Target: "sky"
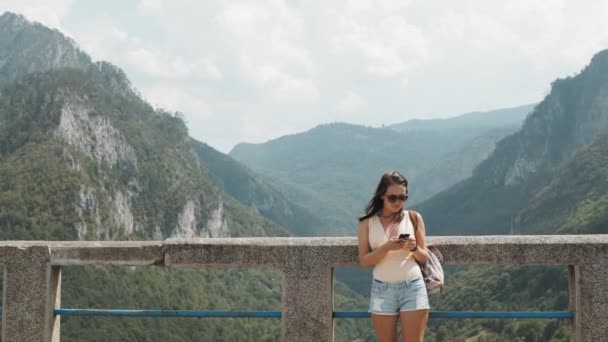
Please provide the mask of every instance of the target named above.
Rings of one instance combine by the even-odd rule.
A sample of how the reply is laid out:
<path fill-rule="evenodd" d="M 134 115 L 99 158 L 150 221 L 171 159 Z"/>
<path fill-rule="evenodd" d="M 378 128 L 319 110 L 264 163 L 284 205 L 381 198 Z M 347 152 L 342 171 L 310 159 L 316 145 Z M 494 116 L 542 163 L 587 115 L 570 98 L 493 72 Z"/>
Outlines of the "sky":
<path fill-rule="evenodd" d="M 541 101 L 555 79 L 574 75 L 587 65 L 595 53 L 608 47 L 608 1 L 524 0 L 438 0 L 434 1 L 392 0 L 254 0 L 242 1 L 220 0 L 189 1 L 177 0 L 107 0 L 101 1 L 43 0 L 0 0 L 0 13 L 8 10 L 61 31 L 72 38 L 95 60 L 106 60 L 122 68 L 143 97 L 156 107 L 181 112 L 187 122 L 191 136 L 227 153 L 239 142 L 261 143 L 281 136 L 305 131 L 322 123 L 345 122 L 377 127 L 414 119 L 443 118 L 470 112 L 510 107 Z"/>

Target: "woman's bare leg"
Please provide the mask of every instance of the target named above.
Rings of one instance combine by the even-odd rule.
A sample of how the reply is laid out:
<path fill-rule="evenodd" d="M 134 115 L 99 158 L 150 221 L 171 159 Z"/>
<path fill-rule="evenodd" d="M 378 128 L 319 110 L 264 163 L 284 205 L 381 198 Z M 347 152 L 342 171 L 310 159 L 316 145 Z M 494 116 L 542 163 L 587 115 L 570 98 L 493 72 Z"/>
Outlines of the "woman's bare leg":
<path fill-rule="evenodd" d="M 378 342 L 395 342 L 397 335 L 397 321 L 399 316 L 397 314 L 393 315 L 385 315 L 371 314 L 373 326 L 374 326 L 378 340 Z"/>
<path fill-rule="evenodd" d="M 423 342 L 425 329 L 427 324 L 429 311 L 428 309 L 423 309 L 424 310 L 404 311 L 400 312 L 399 318 L 400 316 L 402 335 L 402 342 Z"/>

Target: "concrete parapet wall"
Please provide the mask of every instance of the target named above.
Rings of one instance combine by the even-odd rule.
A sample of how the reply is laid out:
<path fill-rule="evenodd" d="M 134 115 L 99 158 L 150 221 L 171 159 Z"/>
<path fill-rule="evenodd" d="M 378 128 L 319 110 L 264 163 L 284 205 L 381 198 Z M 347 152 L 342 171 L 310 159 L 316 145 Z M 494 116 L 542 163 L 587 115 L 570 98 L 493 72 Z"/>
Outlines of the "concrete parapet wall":
<path fill-rule="evenodd" d="M 126 241 L 122 242 L 104 241 L 59 242 L 37 241 L 0 241 L 0 262 L 5 266 L 2 341 L 59 341 L 59 319 L 53 315 L 54 308 L 60 305 L 60 267 L 68 265 L 155 265 L 169 267 L 250 266 L 256 265 L 276 267 L 284 272 L 282 334 L 284 341 L 333 341 L 333 267 L 358 265 L 357 238 L 336 238 L 279 238 L 181 239 L 161 241 Z M 428 237 L 428 242 L 438 246 L 444 255 L 446 264 L 561 264 L 570 266 L 570 306 L 574 314 L 573 341 L 608 341 L 604 335 L 608 328 L 608 235 L 567 235 L 563 236 L 470 236 Z"/>

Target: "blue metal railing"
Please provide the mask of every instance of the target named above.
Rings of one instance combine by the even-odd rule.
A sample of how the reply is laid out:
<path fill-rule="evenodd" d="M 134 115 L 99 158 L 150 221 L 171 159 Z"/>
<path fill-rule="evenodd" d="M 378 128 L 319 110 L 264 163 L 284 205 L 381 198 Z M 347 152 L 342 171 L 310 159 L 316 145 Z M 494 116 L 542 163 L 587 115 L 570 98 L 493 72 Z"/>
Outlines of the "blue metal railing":
<path fill-rule="evenodd" d="M 122 310 L 100 309 L 76 309 L 60 308 L 55 310 L 55 315 L 66 316 L 92 316 L 135 317 L 185 317 L 208 318 L 282 318 L 282 311 L 232 311 L 210 310 Z M 573 319 L 573 314 L 569 311 L 543 311 L 539 312 L 487 311 L 431 311 L 428 318 L 455 319 Z M 335 311 L 332 315 L 336 318 L 370 318 L 370 313 L 363 311 Z M 0 306 L 0 316 L 3 310 Z"/>
<path fill-rule="evenodd" d="M 429 314 L 429 318 L 455 319 L 573 319 L 573 312 L 565 311 L 539 312 L 513 312 L 481 311 L 431 311 Z M 337 311 L 333 313 L 335 318 L 366 318 L 370 317 L 369 312 L 353 311 Z"/>
<path fill-rule="evenodd" d="M 107 316 L 130 317 L 186 317 L 209 318 L 281 318 L 281 311 L 232 311 L 210 310 L 112 310 L 90 309 L 62 309 L 55 309 L 55 315 L 68 316 Z"/>

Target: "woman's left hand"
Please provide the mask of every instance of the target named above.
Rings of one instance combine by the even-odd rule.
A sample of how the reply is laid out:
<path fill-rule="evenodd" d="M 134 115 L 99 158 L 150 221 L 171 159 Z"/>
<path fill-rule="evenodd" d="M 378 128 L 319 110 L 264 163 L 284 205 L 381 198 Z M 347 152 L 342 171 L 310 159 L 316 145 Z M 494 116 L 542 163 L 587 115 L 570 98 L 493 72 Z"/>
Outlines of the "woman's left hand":
<path fill-rule="evenodd" d="M 405 240 L 405 244 L 403 248 L 410 250 L 414 249 L 417 244 L 416 240 L 415 238 L 410 236 L 406 239 Z"/>

